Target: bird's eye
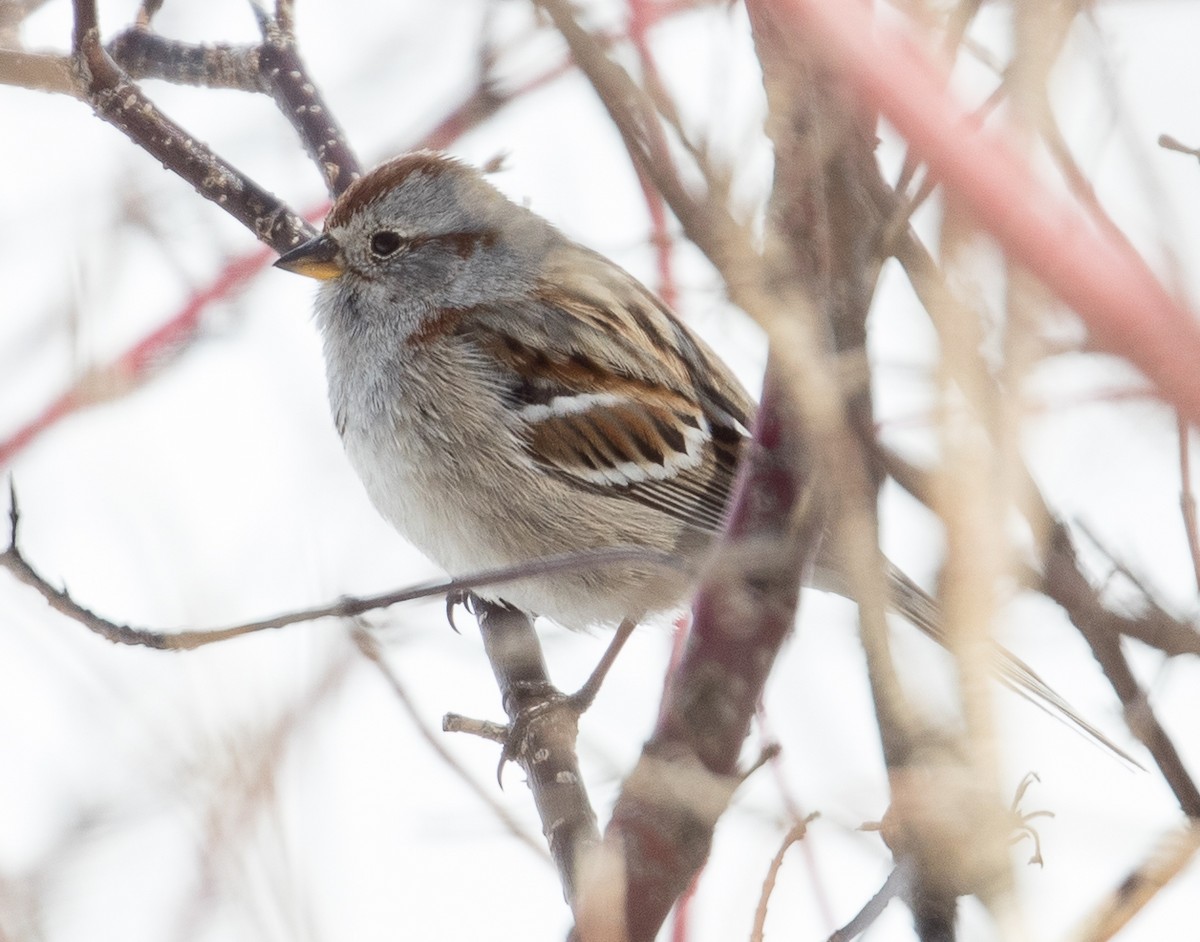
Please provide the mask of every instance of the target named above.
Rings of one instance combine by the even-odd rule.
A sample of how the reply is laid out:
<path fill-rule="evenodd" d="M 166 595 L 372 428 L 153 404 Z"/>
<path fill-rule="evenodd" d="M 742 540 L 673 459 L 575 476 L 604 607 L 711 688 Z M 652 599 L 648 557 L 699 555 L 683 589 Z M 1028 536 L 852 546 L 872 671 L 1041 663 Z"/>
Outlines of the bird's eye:
<path fill-rule="evenodd" d="M 397 252 L 403 243 L 402 237 L 394 231 L 382 230 L 371 235 L 370 244 L 371 251 L 376 257 L 385 258 Z"/>

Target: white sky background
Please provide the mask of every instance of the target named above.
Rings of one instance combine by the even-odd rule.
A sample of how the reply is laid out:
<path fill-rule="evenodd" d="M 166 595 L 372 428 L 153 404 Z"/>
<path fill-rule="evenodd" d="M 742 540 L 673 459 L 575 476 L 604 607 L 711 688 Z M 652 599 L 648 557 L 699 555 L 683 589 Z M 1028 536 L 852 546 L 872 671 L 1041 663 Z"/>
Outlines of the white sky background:
<path fill-rule="evenodd" d="M 0 572 L 0 936 L 25 941 L 561 939 L 569 923 L 553 868 L 509 836 L 424 744 L 374 668 L 355 654 L 341 625 L 322 621 L 178 655 L 112 646 L 50 612 L 35 594 Z M 12 463 L 23 510 L 22 546 L 30 561 L 84 604 L 117 621 L 160 628 L 217 626 L 425 580 L 438 572 L 377 519 L 345 461 L 327 414 L 322 367 L 306 281 L 268 269 L 241 295 L 208 311 L 203 339 L 144 388 L 61 422 Z M 0 87 L 4 310 L 0 322 L 0 440 L 16 429 L 85 367 L 124 350 L 253 243 L 250 236 L 73 100 Z M 766 700 L 789 794 L 823 816 L 784 866 L 767 937 L 819 940 L 851 917 L 888 875 L 891 857 L 877 836 L 853 830 L 884 813 L 886 793 L 859 648 L 848 604 L 808 592 L 798 630 L 778 664 Z M 1161 131 L 1200 144 L 1200 79 L 1194 66 L 1200 4 L 1145 1 L 1102 5 L 1055 91 L 1066 130 L 1110 210 L 1157 263 L 1170 243 L 1184 268 L 1196 257 L 1200 166 L 1153 146 Z M 1028 456 L 1054 507 L 1089 526 L 1183 613 L 1196 608 L 1178 507 L 1178 474 L 1171 416 L 1150 403 L 1096 404 L 1095 393 L 1141 382 L 1111 360 L 1058 357 L 1032 378 L 1049 409 L 1028 425 Z M 1061 940 L 1180 817 L 1158 775 L 1131 772 L 1015 697 L 999 691 L 1007 794 L 1028 770 L 1041 774 L 1023 806 L 1057 813 L 1039 824 L 1046 867 L 1017 869 L 1029 938 Z M 300 48 L 366 164 L 410 145 L 470 90 L 485 4 L 474 0 L 383 4 L 300 2 Z M 452 150 L 476 164 L 508 153 L 498 185 L 655 286 L 646 209 L 628 160 L 589 87 L 571 73 L 468 134 Z M 679 17 L 654 31 L 654 52 L 687 117 L 733 162 L 748 207 L 769 181 L 770 153 L 760 134 L 763 100 L 743 15 L 720 10 Z M 445 711 L 500 718 L 495 686 L 469 615 L 454 635 L 437 601 L 372 616 L 391 663 L 435 729 Z M 270 189 L 305 209 L 324 195 L 316 173 L 267 98 L 148 85 L 165 110 Z M 788 824 L 774 773 L 755 774 L 723 822 L 693 910 L 693 940 L 745 939 L 764 872 Z M 653 626 L 639 633 L 582 726 L 581 755 L 601 820 L 654 720 L 670 633 Z M 879 413 L 893 439 L 921 455 L 927 446 L 932 333 L 895 272 L 888 272 L 872 322 Z M 1007 614 L 1002 637 L 1088 716 L 1125 743 L 1114 697 L 1060 613 L 1047 603 L 1021 599 Z M 724 302 L 716 277 L 688 244 L 676 253 L 682 312 L 754 387 L 764 353 L 757 331 Z M 1192 772 L 1200 769 L 1198 666 L 1130 651 Z M 181 40 L 253 40 L 253 18 L 240 2 L 169 3 L 156 25 Z M 1194 934 L 1200 870 L 1195 864 L 1121 936 L 1132 941 Z M 884 516 L 888 551 L 924 580 L 934 576 L 938 538 L 927 516 L 896 497 Z M 540 828 L 516 767 L 496 791 L 494 746 L 448 735 L 444 743 L 536 838 Z M 544 627 L 553 676 L 568 690 L 584 678 L 607 640 Z M 897 646 L 916 688 L 949 690 L 947 658 L 902 630 Z M 504 47 L 499 74 L 519 82 L 557 59 L 560 44 L 546 35 Z M 31 19 L 23 37 L 31 47 L 66 47 L 70 5 L 59 0 Z M 492 34 L 514 41 L 532 26 L 526 4 L 495 3 Z M 910 938 L 908 912 L 894 904 L 867 939 Z M 101 4 L 106 35 L 133 21 L 135 2 Z M 991 9 L 976 34 L 1003 53 L 1004 13 Z M 994 937 L 975 904 L 964 904 L 963 939 Z M 314 707 L 307 701 L 339 664 L 344 672 Z M 599 3 L 605 22 L 621 24 L 623 3 Z M 1114 112 L 1107 68 L 1125 104 Z M 899 151 L 887 141 L 882 158 L 893 168 Z"/>

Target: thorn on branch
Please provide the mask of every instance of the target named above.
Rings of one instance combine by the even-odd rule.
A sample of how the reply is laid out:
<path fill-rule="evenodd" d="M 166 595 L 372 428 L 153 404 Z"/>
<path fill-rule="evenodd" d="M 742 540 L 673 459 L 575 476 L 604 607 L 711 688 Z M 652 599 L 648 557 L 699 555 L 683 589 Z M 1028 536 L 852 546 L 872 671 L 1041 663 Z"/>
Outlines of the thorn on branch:
<path fill-rule="evenodd" d="M 1162 133 L 1157 140 L 1158 145 L 1164 149 L 1174 151 L 1200 159 L 1200 148 L 1189 147 L 1168 134 Z"/>
<path fill-rule="evenodd" d="M 752 765 L 740 774 L 740 782 L 743 783 L 766 764 L 772 761 L 780 755 L 781 751 L 781 746 L 777 743 L 769 743 L 764 746 L 759 755 Z M 806 822 L 815 817 L 815 814 L 805 819 Z"/>
<path fill-rule="evenodd" d="M 9 486 L 10 508 L 9 512 L 10 528 L 10 541 L 9 549 L 14 552 L 18 552 L 17 547 L 17 543 L 19 520 L 20 515 L 15 487 L 15 476 L 10 474 L 8 482 Z"/>

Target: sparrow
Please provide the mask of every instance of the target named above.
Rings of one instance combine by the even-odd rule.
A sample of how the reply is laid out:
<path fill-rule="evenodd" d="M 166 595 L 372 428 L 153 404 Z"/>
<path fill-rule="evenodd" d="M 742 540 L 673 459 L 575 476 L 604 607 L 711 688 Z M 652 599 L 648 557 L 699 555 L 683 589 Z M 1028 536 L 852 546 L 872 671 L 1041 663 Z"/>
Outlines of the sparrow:
<path fill-rule="evenodd" d="M 317 279 L 316 320 L 322 335 L 331 410 L 346 453 L 378 512 L 424 554 L 456 578 L 552 556 L 626 546 L 699 561 L 721 529 L 756 404 L 722 360 L 645 286 L 615 263 L 567 237 L 541 216 L 505 197 L 474 168 L 444 154 L 421 151 L 387 161 L 352 183 L 334 202 L 320 235 L 283 254 L 275 266 Z M 572 628 L 633 623 L 684 603 L 699 569 L 636 561 L 529 576 L 476 593 Z M 996 668 L 1003 681 L 1120 755 L 1125 755 L 1017 658 L 997 646 Z M 934 600 L 890 563 L 885 572 L 894 608 L 943 644 L 947 636 Z"/>

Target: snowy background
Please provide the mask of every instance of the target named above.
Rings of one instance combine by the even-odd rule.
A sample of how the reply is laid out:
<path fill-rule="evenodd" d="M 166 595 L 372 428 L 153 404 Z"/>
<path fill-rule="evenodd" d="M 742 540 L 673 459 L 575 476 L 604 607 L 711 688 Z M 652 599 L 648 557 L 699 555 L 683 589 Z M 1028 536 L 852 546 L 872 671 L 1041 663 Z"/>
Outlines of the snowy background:
<path fill-rule="evenodd" d="M 355 652 L 345 625 L 325 620 L 181 654 L 114 646 L 50 611 L 36 594 L 0 571 L 0 938 L 49 942 L 562 938 L 570 922 L 552 866 L 516 839 L 430 748 L 376 668 Z M 160 629 L 214 627 L 435 578 L 439 573 L 377 519 L 343 457 L 327 412 L 318 340 L 309 313 L 312 283 L 268 268 L 243 291 L 206 309 L 201 337 L 144 383 L 60 421 L 7 462 L 23 509 L 21 543 L 28 560 L 82 603 L 112 620 Z M 0 86 L 7 146 L 1 149 L 0 443 L 91 367 L 109 361 L 169 317 L 254 245 L 250 236 L 74 100 Z M 768 939 L 825 939 L 883 884 L 892 859 L 877 835 L 855 830 L 884 813 L 888 793 L 850 604 L 810 592 L 765 698 L 770 731 L 785 747 L 779 767 L 757 773 L 735 798 L 692 906 L 689 940 L 745 939 L 766 868 L 790 822 L 787 803 L 822 814 L 803 844 L 789 852 L 767 926 Z M 1062 121 L 1103 202 L 1162 273 L 1177 265 L 1193 300 L 1200 180 L 1197 162 L 1154 146 L 1160 132 L 1200 144 L 1200 76 L 1194 67 L 1200 3 L 1104 2 L 1078 30 L 1054 90 Z M 301 52 L 366 165 L 411 147 L 477 88 L 480 38 L 493 40 L 501 85 L 516 87 L 560 63 L 564 49 L 522 3 L 307 1 L 297 5 Z M 1049 360 L 1031 379 L 1044 408 L 1027 425 L 1026 455 L 1054 507 L 1092 530 L 1183 615 L 1197 609 L 1178 506 L 1179 476 L 1172 415 L 1135 391 L 1145 382 L 1112 360 L 1068 355 Z M 1041 775 L 1022 807 L 1055 811 L 1039 824 L 1045 868 L 1017 867 L 1025 929 L 1032 940 L 1064 940 L 1181 817 L 1159 775 L 1132 771 L 1013 695 L 998 689 L 1006 794 L 1031 770 Z M 568 71 L 453 142 L 452 152 L 476 164 L 507 155 L 496 185 L 657 287 L 646 202 L 618 137 L 584 79 Z M 743 216 L 758 213 L 770 180 L 770 149 L 760 130 L 765 106 L 744 12 L 723 5 L 668 17 L 651 32 L 653 51 L 686 119 L 734 168 Z M 436 600 L 368 618 L 424 724 L 539 845 L 539 824 L 515 766 L 496 789 L 494 746 L 438 732 L 443 712 L 500 719 L 495 683 L 468 615 L 453 634 Z M 150 84 L 147 90 L 168 114 L 301 211 L 322 203 L 322 184 L 268 98 Z M 672 638 L 669 623 L 639 631 L 582 727 L 581 756 L 601 821 L 653 722 Z M 934 334 L 896 271 L 887 270 L 872 319 L 878 413 L 888 439 L 918 458 L 930 449 Z M 1023 597 L 1006 609 L 1000 637 L 1096 723 L 1141 757 L 1119 720 L 1119 705 L 1062 614 L 1047 602 Z M 759 332 L 724 300 L 719 280 L 693 247 L 679 242 L 674 259 L 681 312 L 755 389 L 765 354 Z M 1128 649 L 1188 767 L 1200 771 L 1200 667 Z M 255 41 L 255 22 L 243 2 L 172 0 L 155 22 L 159 32 L 187 41 Z M 886 551 L 928 585 L 935 577 L 940 537 L 929 515 L 889 490 L 884 519 Z M 1195 862 L 1120 937 L 1132 941 L 1194 935 L 1200 868 Z M 899 625 L 897 649 L 913 688 L 935 709 L 947 705 L 949 658 Z M 542 626 L 558 686 L 570 690 L 585 677 L 607 640 Z M 58 0 L 30 16 L 20 37 L 28 48 L 65 50 L 70 35 L 70 5 Z M 974 32 L 981 44 L 1006 54 L 1006 13 L 991 5 Z M 908 912 L 895 903 L 867 939 L 911 938 Z M 99 10 L 106 36 L 132 22 L 137 4 L 112 1 Z M 963 939 L 995 937 L 979 906 L 964 903 Z M 623 29 L 625 3 L 591 3 L 592 22 Z M 961 74 L 963 95 L 987 94 L 988 76 Z M 901 149 L 885 135 L 880 157 L 893 177 Z"/>

